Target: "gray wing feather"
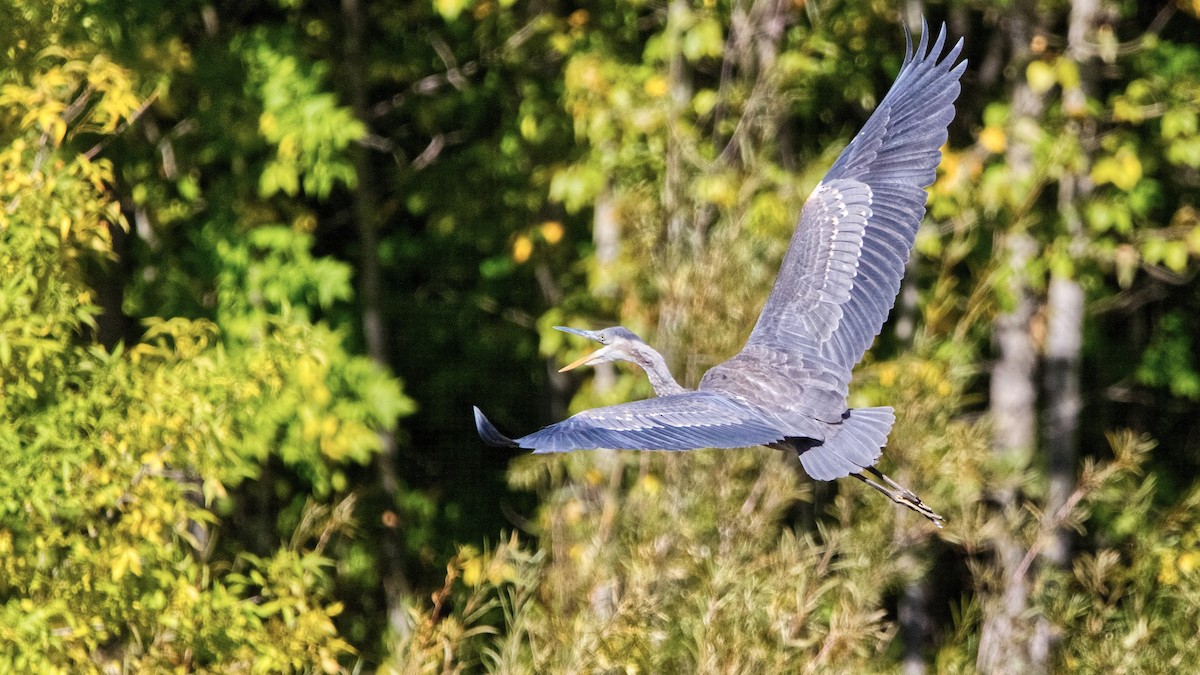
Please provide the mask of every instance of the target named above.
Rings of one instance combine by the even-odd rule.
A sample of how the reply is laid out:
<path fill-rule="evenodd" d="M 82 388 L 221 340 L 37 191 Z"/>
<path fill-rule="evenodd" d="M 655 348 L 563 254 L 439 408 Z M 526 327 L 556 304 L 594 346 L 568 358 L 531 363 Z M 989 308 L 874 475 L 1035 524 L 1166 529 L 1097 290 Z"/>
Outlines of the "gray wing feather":
<path fill-rule="evenodd" d="M 888 406 L 879 408 L 849 409 L 843 415 L 843 423 L 838 426 L 835 434 L 821 443 L 804 444 L 797 447 L 802 465 L 809 476 L 818 480 L 832 480 L 856 473 L 875 464 L 880 456 L 894 420 L 894 410 Z"/>
<path fill-rule="evenodd" d="M 738 448 L 773 443 L 786 436 L 765 419 L 753 407 L 719 394 L 708 392 L 688 392 L 679 394 L 587 410 L 560 422 L 515 440 L 516 445 L 539 453 L 563 452 L 581 449 L 605 448 L 647 450 L 687 450 L 699 448 Z"/>
<path fill-rule="evenodd" d="M 774 288 L 766 303 L 750 339 L 751 343 L 788 352 L 801 348 L 810 353 L 816 352 L 823 343 L 829 340 L 844 318 L 844 306 L 851 298 L 870 214 L 871 193 L 867 185 L 858 182 L 835 180 L 823 182 L 806 203 Z"/>
<path fill-rule="evenodd" d="M 845 379 L 878 334 L 893 305 L 917 229 L 925 209 L 925 188 L 933 182 L 950 121 L 966 61 L 955 63 L 962 48 L 961 40 L 942 55 L 946 37 L 945 26 L 929 47 L 927 26 L 915 51 L 908 54 L 894 84 L 856 138 L 846 148 L 807 201 L 774 288 L 746 345 L 808 356 L 845 369 Z"/>

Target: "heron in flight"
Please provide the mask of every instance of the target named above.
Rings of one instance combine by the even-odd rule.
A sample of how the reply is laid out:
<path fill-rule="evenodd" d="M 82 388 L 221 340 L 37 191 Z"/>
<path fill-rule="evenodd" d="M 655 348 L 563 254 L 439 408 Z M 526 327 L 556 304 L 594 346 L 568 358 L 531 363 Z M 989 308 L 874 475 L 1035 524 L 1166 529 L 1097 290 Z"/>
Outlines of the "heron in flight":
<path fill-rule="evenodd" d="M 538 454 L 582 449 L 685 450 L 700 448 L 736 448 L 764 445 L 796 453 L 807 475 L 823 482 L 851 475 L 941 527 L 944 520 L 911 492 L 875 468 L 895 419 L 892 407 L 848 408 L 847 399 L 852 370 L 880 332 L 894 303 L 926 202 L 926 188 L 933 183 L 967 61 L 959 61 L 962 39 L 947 51 L 945 25 L 930 47 L 926 24 L 915 53 L 907 33 L 905 60 L 889 92 L 805 202 L 776 282 L 742 352 L 707 371 L 694 391 L 677 384 L 659 353 L 623 326 L 594 331 L 557 327 L 600 343 L 601 348 L 564 368 L 627 360 L 645 369 L 657 397 L 588 410 L 515 440 L 502 435 L 477 407 L 473 411 L 479 436 L 488 444 L 529 449 Z"/>

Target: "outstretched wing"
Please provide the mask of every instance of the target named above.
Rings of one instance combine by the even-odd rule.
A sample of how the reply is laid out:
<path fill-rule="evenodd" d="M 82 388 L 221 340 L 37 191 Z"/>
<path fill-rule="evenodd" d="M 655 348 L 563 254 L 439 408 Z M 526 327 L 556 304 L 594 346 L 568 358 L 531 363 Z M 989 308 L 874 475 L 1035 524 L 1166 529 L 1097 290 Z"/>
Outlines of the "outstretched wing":
<path fill-rule="evenodd" d="M 773 443 L 785 437 L 750 406 L 720 394 L 705 392 L 687 392 L 681 394 L 661 397 L 587 410 L 526 436 L 510 440 L 499 433 L 479 410 L 475 409 L 476 424 L 481 438 L 492 445 L 511 445 L 533 450 L 537 453 L 564 452 L 581 449 L 607 448 L 645 450 L 687 450 L 699 448 L 738 448 Z"/>
<path fill-rule="evenodd" d="M 806 202 L 775 285 L 747 343 L 747 351 L 784 353 L 843 369 L 846 377 L 878 334 L 893 305 L 918 226 L 925 210 L 925 188 L 932 183 L 960 88 L 959 80 L 967 61 L 955 62 L 963 45 L 961 40 L 942 57 L 946 34 L 945 25 L 933 45 L 927 49 L 927 25 L 915 53 L 906 54 L 904 65 L 887 95 Z"/>

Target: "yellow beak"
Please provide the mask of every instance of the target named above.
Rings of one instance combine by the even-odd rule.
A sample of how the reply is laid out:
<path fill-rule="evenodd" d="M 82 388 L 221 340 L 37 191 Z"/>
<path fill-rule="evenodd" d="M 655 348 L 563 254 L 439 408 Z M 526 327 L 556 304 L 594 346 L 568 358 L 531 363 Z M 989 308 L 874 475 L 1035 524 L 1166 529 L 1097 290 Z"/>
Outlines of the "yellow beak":
<path fill-rule="evenodd" d="M 586 354 L 586 355 L 568 365 L 561 368 L 558 372 L 562 373 L 576 368 L 579 366 L 584 365 L 594 357 L 599 350 Z"/>

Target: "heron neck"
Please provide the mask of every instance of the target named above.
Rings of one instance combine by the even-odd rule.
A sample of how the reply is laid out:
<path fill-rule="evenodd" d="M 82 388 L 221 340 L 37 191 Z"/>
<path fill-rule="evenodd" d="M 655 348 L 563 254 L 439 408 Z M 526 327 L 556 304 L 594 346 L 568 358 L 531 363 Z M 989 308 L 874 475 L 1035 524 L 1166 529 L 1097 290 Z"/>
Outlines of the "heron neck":
<path fill-rule="evenodd" d="M 652 348 L 645 346 L 636 351 L 636 362 L 647 374 L 651 384 L 657 396 L 664 396 L 681 393 L 688 390 L 678 384 L 671 374 L 662 355 Z"/>

